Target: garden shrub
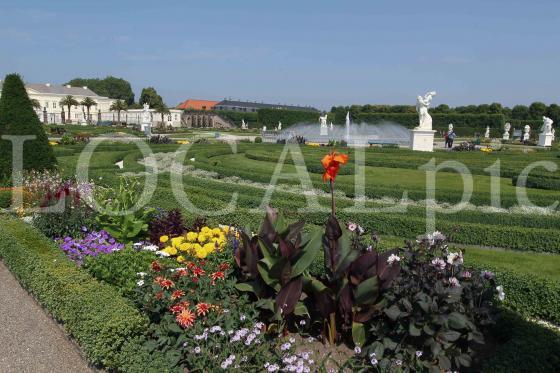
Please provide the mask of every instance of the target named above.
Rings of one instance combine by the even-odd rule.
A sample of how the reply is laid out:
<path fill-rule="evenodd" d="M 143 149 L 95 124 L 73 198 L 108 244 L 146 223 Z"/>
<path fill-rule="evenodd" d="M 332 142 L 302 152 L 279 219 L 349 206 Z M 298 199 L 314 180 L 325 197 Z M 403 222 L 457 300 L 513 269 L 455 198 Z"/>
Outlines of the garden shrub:
<path fill-rule="evenodd" d="M 154 259 L 154 253 L 147 251 L 137 251 L 130 248 L 126 248 L 111 253 L 94 257 L 90 256 L 86 257 L 84 261 L 83 268 L 98 280 L 103 281 L 115 287 L 120 294 L 130 299 L 135 299 L 138 277 L 137 273 L 145 271 Z"/>
<path fill-rule="evenodd" d="M 490 357 L 483 362 L 480 370 L 484 373 L 493 373 L 532 372 L 547 373 L 557 371 L 560 364 L 560 337 L 559 333 L 523 319 L 520 315 L 510 311 L 503 311 L 498 318 L 496 324 L 490 327 L 490 332 L 496 340 L 495 344 L 497 348 Z"/>
<path fill-rule="evenodd" d="M 65 328 L 81 347 L 88 360 L 95 364 L 101 364 L 108 368 L 119 368 L 119 361 L 131 359 L 123 355 L 123 346 L 134 338 L 145 334 L 148 320 L 108 285 L 101 284 L 66 258 L 63 252 L 37 230 L 18 220 L 7 216 L 0 216 L 0 255 L 6 265 L 23 285 L 54 318 L 63 323 Z"/>
<path fill-rule="evenodd" d="M 255 137 L 254 142 L 255 144 L 260 143 L 262 143 L 262 137 Z"/>
<path fill-rule="evenodd" d="M 11 188 L 7 188 L 3 190 L 0 187 L 0 209 L 4 208 L 5 209 L 9 208 L 11 206 L 12 198 L 12 192 Z"/>
<path fill-rule="evenodd" d="M 258 122 L 264 125 L 277 125 L 278 122 L 282 122 L 283 126 L 287 127 L 297 123 L 307 122 L 308 123 L 317 123 L 319 118 L 320 113 L 317 111 L 294 110 L 274 109 L 259 109 L 257 112 Z"/>
<path fill-rule="evenodd" d="M 19 75 L 15 74 L 8 74 L 4 80 L 0 100 L 0 136 L 13 136 L 32 135 L 37 137 L 33 140 L 28 140 L 23 143 L 23 170 L 33 170 L 53 169 L 56 165 L 56 159 L 52 149 L 48 142 L 48 138 L 44 130 L 40 121 L 35 112 L 25 89 L 24 83 Z M 0 179 L 11 175 L 12 171 L 12 142 L 0 139 Z"/>
<path fill-rule="evenodd" d="M 527 188 L 532 188 L 548 190 L 560 190 L 560 178 L 556 177 L 536 176 L 529 175 L 526 180 L 526 184 L 525 184 Z M 518 181 L 518 175 L 512 177 L 512 185 L 516 186 Z"/>
<path fill-rule="evenodd" d="M 526 317 L 530 317 L 549 321 L 560 325 L 560 282 L 541 278 L 530 274 L 515 272 L 493 267 L 483 263 L 474 262 L 470 264 L 476 268 L 482 270 L 490 270 L 494 272 L 498 283 L 502 285 L 507 295 L 503 303 L 504 306 Z"/>

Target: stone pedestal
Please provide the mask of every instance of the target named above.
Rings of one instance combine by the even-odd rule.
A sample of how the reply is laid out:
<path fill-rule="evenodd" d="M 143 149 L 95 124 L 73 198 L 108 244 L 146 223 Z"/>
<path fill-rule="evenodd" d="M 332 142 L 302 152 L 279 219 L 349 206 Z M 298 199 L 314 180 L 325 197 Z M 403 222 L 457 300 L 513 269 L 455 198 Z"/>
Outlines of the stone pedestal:
<path fill-rule="evenodd" d="M 510 138 L 509 133 L 504 133 L 503 136 L 503 140 L 509 140 Z"/>
<path fill-rule="evenodd" d="M 434 135 L 436 131 L 434 130 L 414 129 L 410 131 L 411 140 L 410 138 L 411 150 L 420 151 L 431 152 L 433 151 Z"/>
<path fill-rule="evenodd" d="M 539 133 L 539 140 L 538 144 L 539 146 L 550 147 L 552 144 L 553 134 L 545 134 L 541 133 L 540 135 Z"/>
<path fill-rule="evenodd" d="M 320 130 L 320 136 L 328 136 L 328 127 L 326 126 L 321 125 Z"/>

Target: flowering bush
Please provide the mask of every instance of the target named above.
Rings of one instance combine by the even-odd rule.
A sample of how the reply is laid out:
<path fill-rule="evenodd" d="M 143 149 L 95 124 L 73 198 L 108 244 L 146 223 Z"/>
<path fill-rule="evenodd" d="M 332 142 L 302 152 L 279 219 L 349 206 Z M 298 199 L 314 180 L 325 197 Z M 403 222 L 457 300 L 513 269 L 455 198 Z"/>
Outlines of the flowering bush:
<path fill-rule="evenodd" d="M 79 265 L 81 265 L 86 256 L 96 256 L 102 254 L 107 254 L 124 248 L 123 244 L 119 243 L 105 231 L 103 230 L 97 232 L 87 232 L 84 238 L 73 238 L 68 236 L 63 239 L 59 240 L 59 247 L 65 252 L 68 257 Z"/>
<path fill-rule="evenodd" d="M 149 316 L 151 323 L 146 348 L 150 350 L 160 349 L 178 365 L 193 371 L 212 371 L 221 369 L 244 368 L 249 371 L 262 370 L 266 364 L 273 365 L 280 365 L 280 354 L 268 340 L 265 335 L 265 324 L 256 321 L 256 312 L 246 297 L 238 297 L 234 287 L 235 279 L 230 276 L 232 272 L 229 263 L 225 262 L 214 264 L 204 260 L 196 261 L 186 263 L 186 267 L 176 268 L 167 266 L 160 261 L 154 261 L 147 272 L 138 274 L 138 291 L 137 305 Z"/>
<path fill-rule="evenodd" d="M 503 300 L 505 295 L 501 286 L 496 286 L 492 272 L 475 272 L 464 267 L 462 252 L 450 252 L 445 244 L 445 238 L 439 231 L 419 239 L 416 245 L 410 245 L 392 256 L 393 261 L 399 261 L 400 270 L 392 285 L 384 294 L 384 307 L 365 326 L 369 332 L 365 337 L 362 357 L 366 366 L 379 365 L 382 370 L 396 368 L 408 368 L 418 370 L 461 370 L 471 365 L 476 347 L 485 343 L 481 328 L 493 322 L 493 303 L 495 298 Z"/>
<path fill-rule="evenodd" d="M 195 257 L 199 259 L 204 259 L 211 254 L 217 251 L 222 251 L 227 243 L 229 234 L 235 234 L 229 226 L 224 226 L 213 228 L 205 226 L 198 231 L 190 231 L 175 237 L 171 237 L 168 235 L 164 235 L 159 238 L 160 246 L 164 246 L 157 254 L 168 257 L 175 257 L 178 262 L 182 263 L 186 262 L 189 257 Z"/>

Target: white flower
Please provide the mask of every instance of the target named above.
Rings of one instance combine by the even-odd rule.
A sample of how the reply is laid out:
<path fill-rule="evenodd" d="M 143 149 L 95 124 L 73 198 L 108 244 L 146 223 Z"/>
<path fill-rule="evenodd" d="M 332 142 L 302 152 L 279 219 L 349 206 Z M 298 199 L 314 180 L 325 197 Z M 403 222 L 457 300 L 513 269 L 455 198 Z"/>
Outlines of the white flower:
<path fill-rule="evenodd" d="M 241 314 L 239 318 L 241 320 L 239 321 L 243 321 L 246 320 L 246 316 L 243 314 Z"/>
<path fill-rule="evenodd" d="M 147 274 L 144 272 L 139 272 L 138 271 L 137 276 L 143 277 Z"/>
<path fill-rule="evenodd" d="M 356 230 L 358 226 L 356 223 L 350 222 L 349 222 L 347 226 L 348 230 L 352 231 L 352 232 Z"/>
<path fill-rule="evenodd" d="M 283 351 L 290 349 L 291 345 L 291 344 L 287 342 L 287 343 L 282 344 L 280 348 L 281 348 L 282 352 Z"/>
<path fill-rule="evenodd" d="M 402 259 L 397 255 L 393 254 L 392 254 L 388 257 L 387 262 L 390 265 L 392 265 L 395 261 L 398 262 Z"/>
<path fill-rule="evenodd" d="M 201 352 L 201 348 L 198 346 L 194 348 L 194 352 L 195 354 L 199 354 Z"/>
<path fill-rule="evenodd" d="M 416 351 L 416 353 L 415 353 L 417 358 L 420 358 L 423 354 L 423 352 L 421 351 Z"/>
<path fill-rule="evenodd" d="M 463 256 L 461 251 L 457 252 L 459 253 L 449 253 L 447 256 L 447 262 L 452 265 L 456 265 L 457 266 L 463 264 Z"/>
<path fill-rule="evenodd" d="M 289 338 L 289 342 L 293 344 L 294 343 L 296 342 L 295 338 L 291 337 Z"/>
<path fill-rule="evenodd" d="M 372 366 L 376 366 L 378 364 L 378 360 L 376 358 L 372 358 L 370 361 L 370 362 Z"/>
<path fill-rule="evenodd" d="M 169 253 L 161 251 L 156 251 L 155 254 L 161 257 L 169 257 L 170 255 Z"/>
<path fill-rule="evenodd" d="M 137 281 L 137 286 L 143 286 L 144 284 L 144 280 L 141 280 Z"/>
<path fill-rule="evenodd" d="M 505 293 L 503 288 L 500 284 L 500 286 L 497 286 L 496 289 L 498 292 L 498 298 L 500 301 L 504 301 L 505 297 Z"/>
<path fill-rule="evenodd" d="M 357 345 L 354 349 L 355 354 L 360 354 L 361 352 L 361 348 L 358 346 Z"/>
<path fill-rule="evenodd" d="M 267 363 L 264 365 L 268 372 L 275 372 L 279 370 L 279 366 L 275 364 L 271 364 Z"/>
<path fill-rule="evenodd" d="M 148 246 L 143 246 L 142 250 L 147 251 L 155 252 L 158 251 L 159 247 L 155 245 L 146 245 Z"/>
<path fill-rule="evenodd" d="M 395 363 L 395 365 L 400 366 L 402 365 L 402 361 L 400 360 L 396 360 Z"/>
<path fill-rule="evenodd" d="M 219 332 L 222 331 L 221 327 L 219 326 L 214 326 L 210 328 L 210 332 L 213 333 Z"/>
<path fill-rule="evenodd" d="M 315 341 L 315 338 L 313 337 L 309 337 L 308 339 L 308 343 L 311 343 Z"/>
<path fill-rule="evenodd" d="M 306 321 L 305 320 L 301 320 L 300 319 L 299 324 L 302 326 L 306 325 Z"/>
<path fill-rule="evenodd" d="M 440 258 L 436 258 L 431 261 L 431 264 L 439 270 L 444 270 L 446 266 L 446 264 L 444 260 Z"/>
<path fill-rule="evenodd" d="M 459 287 L 460 285 L 460 284 L 457 278 L 453 277 L 450 277 L 448 281 L 449 281 L 449 284 L 453 287 Z"/>

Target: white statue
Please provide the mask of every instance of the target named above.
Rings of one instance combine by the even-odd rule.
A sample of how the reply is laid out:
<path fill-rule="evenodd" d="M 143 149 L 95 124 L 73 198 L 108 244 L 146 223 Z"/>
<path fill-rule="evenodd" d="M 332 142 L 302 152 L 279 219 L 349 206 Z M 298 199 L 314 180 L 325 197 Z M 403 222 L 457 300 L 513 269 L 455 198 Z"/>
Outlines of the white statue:
<path fill-rule="evenodd" d="M 282 124 L 280 120 L 278 123 L 277 131 L 278 129 L 278 131 L 282 130 Z"/>
<path fill-rule="evenodd" d="M 265 126 L 264 125 L 262 131 L 265 132 L 267 131 L 267 127 Z"/>
<path fill-rule="evenodd" d="M 144 131 L 147 136 L 151 136 L 151 130 L 152 120 L 150 111 L 148 103 L 144 103 L 143 106 L 143 110 L 141 116 L 141 121 L 140 126 L 142 131 Z"/>
<path fill-rule="evenodd" d="M 549 118 L 545 116 L 543 116 L 543 125 L 541 128 L 541 133 L 547 135 L 552 134 L 552 127 L 553 121 Z"/>
<path fill-rule="evenodd" d="M 247 129 L 246 122 L 245 123 L 244 119 L 242 119 L 241 128 L 242 129 Z"/>
<path fill-rule="evenodd" d="M 528 141 L 530 138 L 530 131 L 531 129 L 529 125 L 525 125 L 524 129 L 523 140 L 524 141 Z"/>
<path fill-rule="evenodd" d="M 332 131 L 334 128 L 333 122 L 331 120 L 330 125 L 330 130 Z"/>
<path fill-rule="evenodd" d="M 428 112 L 428 109 L 432 99 L 436 95 L 435 91 L 428 92 L 423 98 L 420 94 L 417 98 L 416 110 L 419 116 L 419 125 L 416 129 L 428 130 L 432 130 L 432 119 Z"/>
<path fill-rule="evenodd" d="M 321 127 L 327 127 L 327 118 L 328 114 L 323 115 L 325 116 L 320 116 L 319 118 Z"/>
<path fill-rule="evenodd" d="M 451 122 L 448 126 L 448 130 L 449 132 L 453 131 L 454 126 L 453 125 Z"/>
<path fill-rule="evenodd" d="M 505 123 L 503 137 L 504 140 L 509 140 L 510 136 L 509 132 L 511 128 L 511 124 L 509 123 Z"/>
<path fill-rule="evenodd" d="M 552 136 L 552 137 L 551 141 L 554 142 L 555 140 L 555 129 L 553 128 L 551 132 Z"/>
<path fill-rule="evenodd" d="M 486 138 L 490 138 L 490 127 L 488 126 L 487 125 L 484 137 Z"/>

